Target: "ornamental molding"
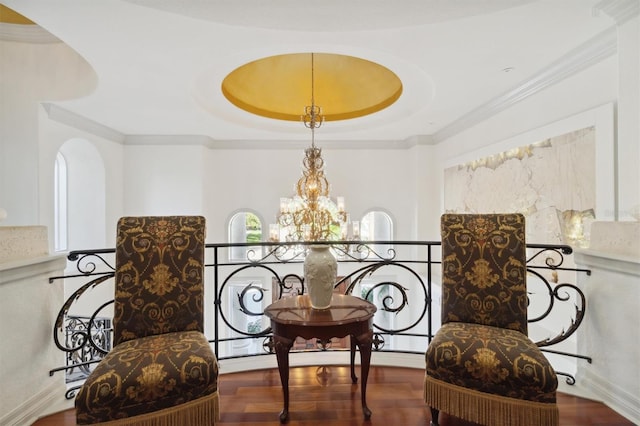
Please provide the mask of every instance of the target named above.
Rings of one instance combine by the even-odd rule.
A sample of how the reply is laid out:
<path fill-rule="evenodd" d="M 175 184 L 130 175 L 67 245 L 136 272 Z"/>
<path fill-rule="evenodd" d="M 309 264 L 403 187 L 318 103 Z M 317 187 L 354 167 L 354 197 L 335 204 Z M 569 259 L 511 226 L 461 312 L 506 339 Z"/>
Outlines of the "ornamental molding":
<path fill-rule="evenodd" d="M 640 15 L 640 0 L 602 0 L 593 7 L 593 12 L 596 16 L 601 12 L 611 17 L 616 21 L 617 25 L 621 25 L 627 21 Z"/>
<path fill-rule="evenodd" d="M 579 72 L 592 66 L 617 53 L 617 34 L 615 26 L 600 33 L 545 67 L 531 78 L 473 110 L 444 127 L 433 135 L 434 142 L 439 143 L 486 120 L 502 111 L 507 109 L 521 101 Z"/>
<path fill-rule="evenodd" d="M 125 135 L 118 131 L 102 124 L 52 103 L 41 103 L 49 119 L 56 121 L 74 128 L 111 141 L 124 144 L 125 140 Z"/>
<path fill-rule="evenodd" d="M 149 134 L 127 135 L 116 130 L 52 103 L 42 103 L 48 118 L 57 122 L 105 139 L 124 145 L 151 146 L 155 145 L 170 146 L 174 145 L 191 146 L 197 145 L 206 147 L 210 149 L 233 149 L 237 150 L 254 149 L 274 150 L 291 149 L 299 150 L 305 148 L 308 144 L 308 140 L 295 140 L 291 141 L 277 140 L 217 140 L 205 135 L 153 135 Z M 420 146 L 427 146 L 434 145 L 432 137 L 428 135 L 411 136 L 404 140 L 370 140 L 362 141 L 338 140 L 322 141 L 322 148 L 334 150 L 347 149 L 408 149 Z"/>

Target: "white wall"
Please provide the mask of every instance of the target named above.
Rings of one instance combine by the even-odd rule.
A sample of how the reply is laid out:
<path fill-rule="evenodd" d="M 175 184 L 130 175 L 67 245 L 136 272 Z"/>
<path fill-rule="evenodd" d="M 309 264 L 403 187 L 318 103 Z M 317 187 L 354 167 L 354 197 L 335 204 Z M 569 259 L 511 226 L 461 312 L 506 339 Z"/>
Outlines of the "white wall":
<path fill-rule="evenodd" d="M 265 226 L 275 222 L 280 197 L 293 196 L 295 184 L 302 174 L 303 151 L 299 149 L 227 150 L 208 150 L 206 162 L 204 180 L 204 198 L 206 215 L 208 220 L 208 241 L 223 242 L 227 239 L 226 223 L 235 211 L 246 208 L 258 213 Z M 371 208 L 381 208 L 390 213 L 395 221 L 394 227 L 398 239 L 414 239 L 416 224 L 414 215 L 416 199 L 415 172 L 411 165 L 412 150 L 323 150 L 322 154 L 325 161 L 325 173 L 331 185 L 331 196 L 345 196 L 346 208 L 353 220 L 357 220 Z"/>
<path fill-rule="evenodd" d="M 77 174 L 75 181 L 70 183 L 69 191 L 71 203 L 68 207 L 69 215 L 75 219 L 70 224 L 69 249 L 111 247 L 115 245 L 116 221 L 123 213 L 123 183 L 124 177 L 123 144 L 50 118 L 45 108 L 40 108 L 39 121 L 39 162 L 40 166 L 39 179 L 39 223 L 48 226 L 50 250 L 53 250 L 54 203 L 53 196 L 53 178 L 55 158 L 62 146 L 66 152 L 68 165 L 73 173 L 89 173 L 78 182 Z M 87 189 L 84 179 L 91 182 L 91 187 L 103 186 L 99 193 L 86 193 Z M 85 231 L 86 224 L 90 224 L 95 230 Z M 95 211 L 98 204 L 103 211 Z"/>
<path fill-rule="evenodd" d="M 63 300 L 62 283 L 48 284 L 48 277 L 61 274 L 65 264 L 64 257 L 45 256 L 0 263 L 0 310 L 2 317 L 0 324 L 0 384 L 0 425 L 17 426 L 29 425 L 43 414 L 48 413 L 52 406 L 62 400 L 66 389 L 63 374 L 49 375 L 49 370 L 64 364 L 64 353 L 57 349 L 52 339 L 53 324 Z"/>
<path fill-rule="evenodd" d="M 204 188 L 207 184 L 203 171 L 206 166 L 205 159 L 205 148 L 198 146 L 135 145 L 124 147 L 123 168 L 124 178 L 123 182 L 124 210 L 123 215 L 163 215 L 186 214 L 202 214 Z"/>
<path fill-rule="evenodd" d="M 302 173 L 303 149 L 273 149 L 257 150 L 213 149 L 198 145 L 167 145 L 164 141 L 157 144 L 123 145 L 55 121 L 42 114 L 41 129 L 44 138 L 41 142 L 41 221 L 53 229 L 53 195 L 51 179 L 56 154 L 61 146 L 71 162 L 77 157 L 98 155 L 104 163 L 105 187 L 101 194 L 85 194 L 84 183 L 75 188 L 72 195 L 76 202 L 69 206 L 70 214 L 78 216 L 70 225 L 75 226 L 92 224 L 104 229 L 104 235 L 84 235 L 71 249 L 114 246 L 116 219 L 123 215 L 178 214 L 204 214 L 208 220 L 207 242 L 223 242 L 227 240 L 226 224 L 234 212 L 240 209 L 249 209 L 256 212 L 266 225 L 275 221 L 280 197 L 293 195 L 295 184 Z M 325 172 L 331 184 L 331 196 L 345 196 L 348 211 L 354 221 L 371 209 L 384 209 L 394 218 L 395 239 L 437 239 L 437 218 L 441 207 L 433 195 L 437 191 L 431 146 L 416 145 L 408 149 L 368 150 L 345 149 L 323 150 Z M 96 207 L 92 202 L 104 204 L 105 214 L 89 214 Z M 425 226 L 424 215 L 431 215 L 433 226 Z M 71 233 L 82 234 L 81 228 Z"/>
<path fill-rule="evenodd" d="M 0 139 L 0 207 L 6 209 L 8 216 L 2 225 L 31 225 L 40 224 L 38 214 L 39 208 L 39 148 L 40 136 L 38 132 L 38 101 L 47 100 L 61 100 L 84 95 L 90 93 L 96 85 L 96 74 L 79 55 L 62 43 L 36 44 L 0 41 Z"/>
<path fill-rule="evenodd" d="M 443 180 L 443 174 L 439 167 L 437 155 L 437 147 L 425 145 L 418 145 L 410 150 L 408 154 L 411 159 L 410 163 L 413 176 L 409 182 L 415 195 L 412 217 L 415 229 L 412 234 L 416 240 L 429 241 L 440 241 L 440 216 L 443 212 L 442 190 Z"/>
<path fill-rule="evenodd" d="M 606 251 L 589 249 L 580 251 L 576 255 L 576 261 L 580 267 L 593 270 L 591 276 L 582 276 L 579 283 L 584 290 L 589 302 L 585 323 L 579 331 L 581 350 L 593 357 L 593 364 L 579 364 L 578 381 L 577 386 L 592 391 L 596 399 L 601 400 L 636 424 L 640 424 L 640 331 L 637 326 L 640 322 L 640 258 L 637 253 L 633 255 L 619 256 Z M 640 225 L 634 224 L 636 232 L 632 234 L 636 240 L 640 234 Z M 605 235 L 603 241 L 613 237 Z M 614 222 L 605 225 L 616 225 Z"/>
<path fill-rule="evenodd" d="M 634 206 L 640 206 L 640 191 L 639 187 L 640 177 L 640 128 L 640 17 L 636 17 L 625 22 L 618 26 L 618 88 L 618 152 L 619 164 L 618 178 L 620 206 L 619 220 L 632 220 L 631 213 Z"/>

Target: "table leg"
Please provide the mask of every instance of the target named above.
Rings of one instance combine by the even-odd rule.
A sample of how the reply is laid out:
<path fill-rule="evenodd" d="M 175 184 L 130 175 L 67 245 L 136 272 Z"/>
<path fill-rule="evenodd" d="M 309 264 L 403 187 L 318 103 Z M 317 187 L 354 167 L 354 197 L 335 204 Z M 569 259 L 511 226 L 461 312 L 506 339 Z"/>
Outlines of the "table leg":
<path fill-rule="evenodd" d="M 372 413 L 368 407 L 366 401 L 366 390 L 370 365 L 373 337 L 373 331 L 369 331 L 355 338 L 355 339 L 361 355 L 361 394 L 362 406 L 365 420 L 369 420 Z"/>
<path fill-rule="evenodd" d="M 351 375 L 352 383 L 356 384 L 358 379 L 355 373 L 355 358 L 356 342 L 354 337 L 350 336 L 349 338 L 350 342 L 350 361 Z"/>
<path fill-rule="evenodd" d="M 283 391 L 284 406 L 279 416 L 281 423 L 287 423 L 289 416 L 289 352 L 293 344 L 293 340 L 283 337 L 274 335 L 276 357 Z"/>

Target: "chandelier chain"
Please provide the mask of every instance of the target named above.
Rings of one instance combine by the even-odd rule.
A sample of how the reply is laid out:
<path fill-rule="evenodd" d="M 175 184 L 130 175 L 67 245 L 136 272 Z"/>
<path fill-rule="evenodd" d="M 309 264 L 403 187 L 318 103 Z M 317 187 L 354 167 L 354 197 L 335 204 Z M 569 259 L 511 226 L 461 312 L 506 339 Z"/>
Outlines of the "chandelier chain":
<path fill-rule="evenodd" d="M 303 160 L 303 172 L 295 187 L 295 195 L 291 198 L 282 198 L 280 204 L 280 211 L 277 217 L 277 230 L 270 232 L 270 239 L 279 240 L 282 230 L 287 241 L 312 241 L 331 240 L 346 236 L 349 217 L 344 208 L 344 200 L 338 196 L 338 204 L 334 203 L 329 196 L 329 183 L 323 171 L 324 163 L 321 154 L 322 149 L 315 147 L 315 129 L 320 127 L 324 121 L 322 109 L 315 104 L 315 69 L 314 54 L 311 52 L 311 105 L 305 107 L 301 120 L 307 128 L 311 129 L 311 147 L 305 149 L 305 156 Z"/>
<path fill-rule="evenodd" d="M 315 104 L 315 65 L 314 54 L 312 51 L 311 56 L 311 105 L 304 107 L 304 113 L 301 117 L 301 120 L 307 128 L 311 129 L 311 145 L 313 149 L 315 146 L 315 129 L 320 127 L 324 121 L 324 116 L 322 112 L 322 108 Z"/>

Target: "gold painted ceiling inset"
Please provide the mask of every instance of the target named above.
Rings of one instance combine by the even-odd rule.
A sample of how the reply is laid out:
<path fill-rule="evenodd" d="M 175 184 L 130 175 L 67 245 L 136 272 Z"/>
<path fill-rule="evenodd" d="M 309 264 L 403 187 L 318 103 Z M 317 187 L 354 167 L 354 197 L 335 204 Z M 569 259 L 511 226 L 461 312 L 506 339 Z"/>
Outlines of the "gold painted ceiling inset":
<path fill-rule="evenodd" d="M 239 108 L 258 115 L 270 118 L 294 121 L 299 121 L 305 106 L 311 105 L 311 53 L 297 53 L 272 56 L 251 62 L 237 68 L 226 77 L 222 84 L 222 92 L 227 99 Z M 349 119 L 364 116 L 381 110 L 393 104 L 402 94 L 402 83 L 394 73 L 385 67 L 370 61 L 350 56 L 336 54 L 314 53 L 314 95 L 315 105 L 322 107 L 324 118 L 328 121 Z"/>
<path fill-rule="evenodd" d="M 35 23 L 24 16 L 5 6 L 0 3 L 0 22 L 12 24 L 34 25 Z"/>

